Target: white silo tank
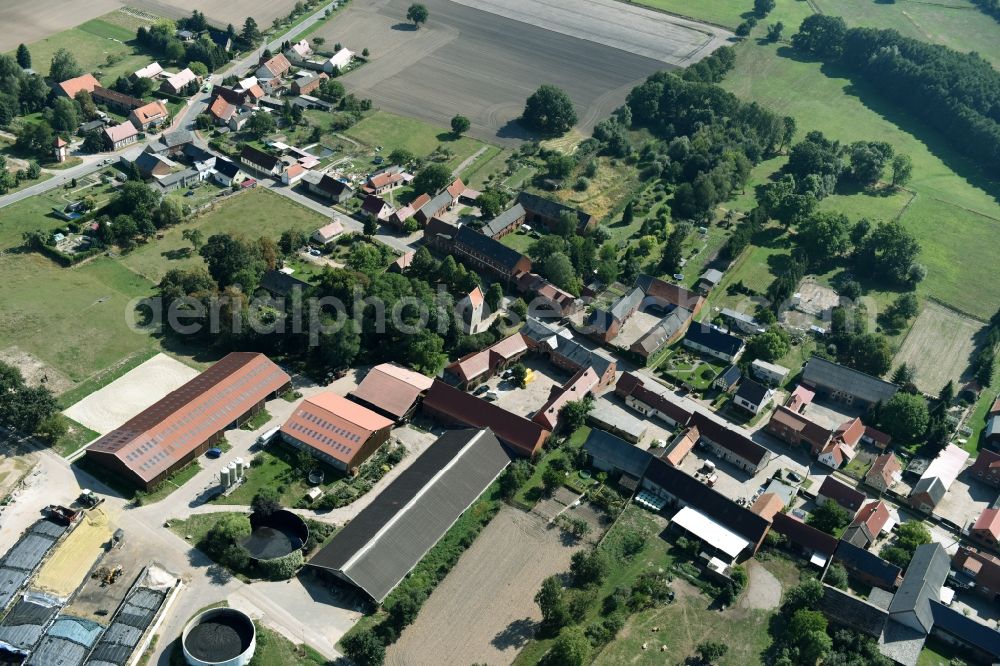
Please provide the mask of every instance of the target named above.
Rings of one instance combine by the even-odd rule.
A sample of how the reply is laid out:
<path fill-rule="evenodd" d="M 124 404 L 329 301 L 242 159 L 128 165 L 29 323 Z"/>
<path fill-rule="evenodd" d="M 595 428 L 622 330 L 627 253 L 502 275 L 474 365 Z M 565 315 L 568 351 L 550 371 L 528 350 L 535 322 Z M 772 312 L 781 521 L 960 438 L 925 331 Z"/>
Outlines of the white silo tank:
<path fill-rule="evenodd" d="M 228 467 L 224 467 L 219 474 L 220 484 L 222 488 L 228 488 L 230 485 L 230 476 Z"/>
<path fill-rule="evenodd" d="M 241 480 L 244 476 L 245 470 L 245 465 L 243 460 L 241 457 L 237 457 L 234 462 L 236 466 L 237 478 Z"/>

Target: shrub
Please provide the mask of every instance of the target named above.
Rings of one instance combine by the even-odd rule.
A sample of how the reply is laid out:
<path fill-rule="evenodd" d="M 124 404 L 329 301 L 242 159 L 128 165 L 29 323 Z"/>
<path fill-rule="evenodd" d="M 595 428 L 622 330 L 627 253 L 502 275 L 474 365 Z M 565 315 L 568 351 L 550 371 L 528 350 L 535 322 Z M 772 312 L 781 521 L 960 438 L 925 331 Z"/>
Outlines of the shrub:
<path fill-rule="evenodd" d="M 275 581 L 280 580 L 287 580 L 293 577 L 296 573 L 304 564 L 304 558 L 301 550 L 296 550 L 291 553 L 283 557 L 275 559 L 262 561 L 258 562 L 258 570 L 261 576 L 266 579 Z"/>

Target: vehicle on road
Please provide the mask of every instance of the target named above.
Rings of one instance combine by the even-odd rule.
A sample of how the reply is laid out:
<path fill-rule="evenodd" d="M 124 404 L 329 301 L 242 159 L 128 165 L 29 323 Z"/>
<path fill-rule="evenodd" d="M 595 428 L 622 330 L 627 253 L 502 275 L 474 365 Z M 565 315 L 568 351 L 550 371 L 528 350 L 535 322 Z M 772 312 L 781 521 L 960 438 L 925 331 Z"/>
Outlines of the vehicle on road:
<path fill-rule="evenodd" d="M 222 456 L 222 452 L 221 448 L 214 447 L 207 450 L 205 454 L 208 458 L 212 459 L 216 459 Z"/>
<path fill-rule="evenodd" d="M 474 395 L 478 396 L 482 395 L 486 393 L 490 390 L 488 385 L 482 385 L 475 389 L 473 393 Z"/>
<path fill-rule="evenodd" d="M 485 394 L 484 398 L 486 401 L 493 402 L 498 400 L 499 396 L 496 392 L 490 391 Z"/>

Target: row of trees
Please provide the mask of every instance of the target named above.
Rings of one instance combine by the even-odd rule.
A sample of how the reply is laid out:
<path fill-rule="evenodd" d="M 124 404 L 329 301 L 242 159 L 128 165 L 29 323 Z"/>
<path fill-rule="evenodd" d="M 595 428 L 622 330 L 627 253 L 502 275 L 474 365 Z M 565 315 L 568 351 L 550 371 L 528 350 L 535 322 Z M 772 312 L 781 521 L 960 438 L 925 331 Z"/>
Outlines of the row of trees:
<path fill-rule="evenodd" d="M 941 45 L 934 45 L 900 35 L 897 31 L 866 28 L 849 29 L 841 17 L 814 14 L 805 19 L 792 41 L 794 49 L 829 62 L 835 62 L 883 92 L 886 97 L 938 130 L 960 151 L 988 170 L 996 172 L 1000 163 L 1000 74 L 981 56 L 975 53 L 962 53 Z"/>
<path fill-rule="evenodd" d="M 9 171 L 7 167 L 7 159 L 5 155 L 0 154 L 0 196 L 17 187 L 22 181 L 38 179 L 41 173 L 41 169 L 36 161 L 29 161 L 27 168 L 14 171 Z"/>

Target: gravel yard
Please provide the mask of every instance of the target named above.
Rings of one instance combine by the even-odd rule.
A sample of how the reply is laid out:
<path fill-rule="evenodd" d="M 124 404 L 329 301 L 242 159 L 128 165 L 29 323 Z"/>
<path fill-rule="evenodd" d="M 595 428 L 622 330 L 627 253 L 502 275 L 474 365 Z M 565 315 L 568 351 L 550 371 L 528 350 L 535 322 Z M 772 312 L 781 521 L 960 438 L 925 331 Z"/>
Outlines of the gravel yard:
<path fill-rule="evenodd" d="M 471 663 L 509 664 L 534 631 L 541 618 L 538 608 L 533 599 L 544 578 L 568 569 L 571 556 L 581 545 L 564 545 L 559 528 L 546 529 L 538 516 L 505 506 L 480 535 L 426 602 L 415 623 L 404 630 L 400 638 L 388 651 L 386 663 L 393 666 L 438 665 L 452 664 L 466 666 Z"/>
<path fill-rule="evenodd" d="M 73 405 L 64 412 L 68 417 L 103 435 L 115 429 L 143 410 L 196 376 L 198 372 L 170 356 L 160 353 L 119 378 Z"/>

